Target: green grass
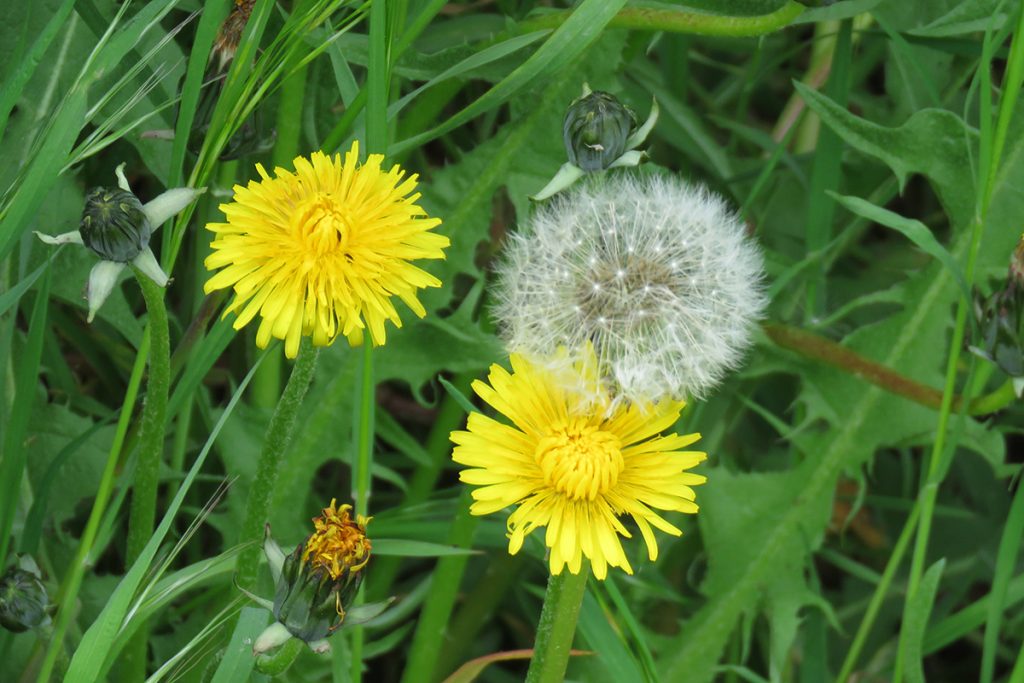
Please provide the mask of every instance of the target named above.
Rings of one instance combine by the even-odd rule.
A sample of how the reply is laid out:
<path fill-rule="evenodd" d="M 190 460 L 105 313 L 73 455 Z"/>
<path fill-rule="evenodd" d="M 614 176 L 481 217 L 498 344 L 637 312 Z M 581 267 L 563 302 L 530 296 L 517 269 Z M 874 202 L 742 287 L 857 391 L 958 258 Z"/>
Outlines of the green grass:
<path fill-rule="evenodd" d="M 51 620 L 20 634 L 0 629 L 0 680 L 375 681 L 524 681 L 549 579 L 542 530 L 510 557 L 504 513 L 474 518 L 447 439 L 471 410 L 486 410 L 469 386 L 508 356 L 488 311 L 494 299 L 493 261 L 535 208 L 529 200 L 565 162 L 561 117 L 585 84 L 615 94 L 644 118 L 654 97 L 662 116 L 645 144 L 652 165 L 721 193 L 742 215 L 764 254 L 770 305 L 744 365 L 685 411 L 676 431 L 701 431 L 708 483 L 697 489 L 698 515 L 668 514 L 683 536 L 659 535 L 659 558 L 650 563 L 636 529 L 625 545 L 636 573 L 585 582 L 576 630 L 549 613 L 578 654 L 569 658 L 567 681 L 951 682 L 1024 683 L 1024 494 L 1019 482 L 1024 415 L 1007 371 L 969 351 L 985 345 L 975 303 L 1003 287 L 1024 214 L 1024 13 L 1014 0 L 840 0 L 831 3 L 755 0 L 445 2 L 441 0 L 255 0 L 233 59 L 218 76 L 210 56 L 230 0 L 181 0 L 0 3 L 0 336 L 0 556 L 9 568 L 26 553 L 40 566 Z M 288 362 L 280 346 L 259 351 L 251 330 L 235 331 L 224 293 L 204 294 L 204 258 L 233 186 L 315 150 L 343 153 L 354 141 L 419 177 L 420 202 L 452 242 L 445 260 L 420 265 L 443 283 L 419 295 L 428 312 L 422 321 L 403 309 L 384 346 L 352 348 L 343 340 Z M 237 588 L 274 597 L 258 544 L 267 522 L 287 554 L 310 533 L 310 520 L 334 498 L 374 517 L 367 530 L 377 545 L 359 594 L 345 609 L 396 598 L 383 616 L 333 635 L 330 656 L 295 646 L 257 663 L 250 645 L 271 619 Z M 75 230 L 88 188 L 111 185 L 120 162 L 143 202 L 182 184 L 209 189 L 202 199 L 168 222 L 151 245 L 174 280 L 164 292 L 125 277 L 89 325 L 82 290 L 96 258 L 81 246 L 47 247 L 32 234 Z M 221 158 L 250 134 L 237 159 Z M 559 679 L 541 663 L 536 680 Z M 1007 354 L 1022 352 L 1011 333 Z"/>

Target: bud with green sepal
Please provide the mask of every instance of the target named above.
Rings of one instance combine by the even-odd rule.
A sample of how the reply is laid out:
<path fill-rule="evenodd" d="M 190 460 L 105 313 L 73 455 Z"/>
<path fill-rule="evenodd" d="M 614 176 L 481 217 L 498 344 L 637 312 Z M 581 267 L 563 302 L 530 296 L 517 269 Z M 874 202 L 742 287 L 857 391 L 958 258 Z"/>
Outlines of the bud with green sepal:
<path fill-rule="evenodd" d="M 250 598 L 273 613 L 276 621 L 257 637 L 253 649 L 259 668 L 262 657 L 269 663 L 276 656 L 271 652 L 295 638 L 305 642 L 314 652 L 321 653 L 330 650 L 327 638 L 343 627 L 364 623 L 380 615 L 390 602 L 385 602 L 351 607 L 370 557 L 372 545 L 366 534 L 366 524 L 371 520 L 360 515 L 351 516 L 351 505 L 337 506 L 334 499 L 314 521 L 315 531 L 290 554 L 286 556 L 271 536 L 268 525 L 265 536 L 264 549 L 275 585 L 275 599 L 271 601 L 247 593 Z M 275 671 L 280 663 L 273 660 Z"/>
<path fill-rule="evenodd" d="M 130 264 L 163 288 L 168 284 L 169 278 L 157 261 L 149 245 L 152 234 L 165 222 L 192 203 L 206 189 L 178 188 L 170 189 L 144 205 L 132 192 L 123 171 L 125 164 L 120 164 L 115 171 L 118 182 L 118 188 L 96 188 L 88 194 L 78 230 L 53 236 L 39 232 L 35 234 L 44 242 L 52 245 L 77 244 L 87 247 L 102 259 L 90 272 L 86 293 L 89 308 L 88 321 L 92 322 L 96 313 L 112 291 L 124 267 Z"/>
<path fill-rule="evenodd" d="M 567 188 L 584 175 L 613 168 L 636 166 L 647 159 L 646 153 L 637 149 L 644 141 L 656 123 L 659 111 L 656 99 L 652 101 L 651 111 L 646 121 L 638 129 L 636 116 L 632 109 L 620 102 L 613 94 L 592 90 L 584 83 L 582 95 L 571 103 L 563 122 L 563 139 L 569 161 L 563 165 L 549 183 L 537 194 L 530 198 L 536 201 L 544 200 Z"/>
<path fill-rule="evenodd" d="M 981 338 L 979 344 L 970 347 L 971 352 L 993 363 L 1008 375 L 1018 398 L 1024 393 L 1024 234 L 1012 255 L 1005 287 L 994 292 L 986 299 L 978 298 L 975 303 Z"/>
<path fill-rule="evenodd" d="M 0 579 L 0 625 L 12 632 L 19 633 L 41 626 L 45 626 L 50 622 L 48 594 L 41 580 L 41 574 L 34 560 L 26 555 L 19 558 L 18 564 L 10 567 Z"/>

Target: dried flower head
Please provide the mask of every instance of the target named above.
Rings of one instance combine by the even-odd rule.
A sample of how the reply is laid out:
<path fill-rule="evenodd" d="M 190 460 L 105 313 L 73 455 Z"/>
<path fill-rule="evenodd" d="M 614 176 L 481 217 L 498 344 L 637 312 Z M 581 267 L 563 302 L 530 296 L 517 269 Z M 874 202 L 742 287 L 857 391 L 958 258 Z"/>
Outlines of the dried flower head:
<path fill-rule="evenodd" d="M 744 224 L 718 195 L 673 177 L 654 176 L 642 177 L 621 174 L 587 181 L 538 208 L 525 227 L 508 241 L 498 271 L 496 316 L 510 351 L 550 364 L 577 361 L 589 343 L 596 349 L 601 374 L 619 399 L 641 404 L 703 395 L 739 362 L 750 341 L 751 329 L 765 302 L 761 291 L 762 261 L 758 248 L 744 235 Z M 558 347 L 568 348 L 568 355 L 554 354 Z"/>
<path fill-rule="evenodd" d="M 338 506 L 333 498 L 330 505 L 314 520 L 314 532 L 287 557 L 270 535 L 268 525 L 264 541 L 264 548 L 276 587 L 274 601 L 269 601 L 248 593 L 249 597 L 273 613 L 276 621 L 259 635 L 254 644 L 254 654 L 261 656 L 292 638 L 297 638 L 307 643 L 314 651 L 323 652 L 329 649 L 327 638 L 344 626 L 362 623 L 379 615 L 387 606 L 387 602 L 352 607 L 371 554 L 372 544 L 365 531 L 370 519 L 361 515 L 352 515 L 351 505 Z"/>
<path fill-rule="evenodd" d="M 642 535 L 651 561 L 657 559 L 658 547 L 652 527 L 678 537 L 682 532 L 655 510 L 697 513 L 693 486 L 704 483 L 705 477 L 687 471 L 707 458 L 703 452 L 683 450 L 700 438 L 700 434 L 660 434 L 677 422 L 683 403 L 670 401 L 643 407 L 632 405 L 613 408 L 596 372 L 596 357 L 588 344 L 580 360 L 565 371 L 574 373 L 583 389 L 579 393 L 564 387 L 566 383 L 547 369 L 513 353 L 510 359 L 512 372 L 493 364 L 487 383 L 474 381 L 474 392 L 511 422 L 507 424 L 478 413 L 470 413 L 466 431 L 452 432 L 453 460 L 468 467 L 460 473 L 461 481 L 474 486 L 471 514 L 485 515 L 516 505 L 508 520 L 510 554 L 517 554 L 530 532 L 546 526 L 545 543 L 550 550 L 550 571 L 558 575 L 566 565 L 572 574 L 580 573 L 584 556 L 590 560 L 595 577 L 605 579 L 609 565 L 633 573 L 619 538 L 632 536 L 619 516 L 629 515 Z"/>

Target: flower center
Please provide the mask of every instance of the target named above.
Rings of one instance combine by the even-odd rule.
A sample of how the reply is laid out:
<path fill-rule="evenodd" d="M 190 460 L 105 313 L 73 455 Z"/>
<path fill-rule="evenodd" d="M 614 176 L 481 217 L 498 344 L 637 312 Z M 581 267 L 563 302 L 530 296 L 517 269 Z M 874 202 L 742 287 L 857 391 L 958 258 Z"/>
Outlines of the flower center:
<path fill-rule="evenodd" d="M 579 314 L 586 324 L 602 326 L 609 324 L 624 325 L 629 329 L 646 324 L 650 314 L 658 310 L 660 303 L 674 291 L 674 274 L 668 265 L 657 261 L 634 256 L 628 256 L 619 260 L 599 261 L 591 266 L 586 278 L 581 281 L 575 294 Z"/>
<path fill-rule="evenodd" d="M 331 506 L 322 510 L 323 514 L 314 520 L 315 531 L 307 539 L 303 555 L 303 562 L 309 560 L 317 568 L 325 568 L 333 579 L 339 578 L 347 567 L 352 574 L 362 569 L 370 559 L 371 544 L 365 533 L 365 524 L 370 520 L 358 516 L 354 521 L 350 516 L 351 506 L 346 505 L 336 508 L 334 499 Z"/>
<path fill-rule="evenodd" d="M 350 232 L 350 222 L 341 205 L 330 196 L 322 193 L 318 193 L 299 204 L 292 218 L 292 226 L 293 232 L 307 250 L 318 257 L 337 251 L 347 245 Z"/>
<path fill-rule="evenodd" d="M 588 425 L 583 420 L 574 420 L 540 440 L 535 451 L 535 458 L 543 473 L 546 484 L 572 500 L 584 499 L 593 500 L 610 490 L 615 485 L 624 465 L 619 439 L 613 434 Z"/>

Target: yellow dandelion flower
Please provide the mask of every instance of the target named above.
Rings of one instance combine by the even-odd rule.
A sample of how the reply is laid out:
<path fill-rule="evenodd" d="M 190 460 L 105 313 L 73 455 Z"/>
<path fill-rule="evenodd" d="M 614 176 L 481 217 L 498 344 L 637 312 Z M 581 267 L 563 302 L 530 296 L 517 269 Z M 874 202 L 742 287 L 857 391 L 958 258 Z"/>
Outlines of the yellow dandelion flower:
<path fill-rule="evenodd" d="M 226 313 L 237 313 L 234 327 L 238 330 L 260 314 L 261 320 L 256 337 L 257 346 L 264 349 L 273 337 L 284 340 L 287 357 L 296 357 L 301 336 L 310 335 L 315 346 L 325 346 L 344 334 L 352 345 L 360 345 L 367 327 L 374 346 L 385 343 L 385 321 L 401 327 L 402 322 L 390 298 L 397 296 L 420 318 L 426 313 L 416 294 L 420 288 L 441 286 L 438 279 L 409 262 L 418 259 L 443 259 L 449 238 L 429 231 L 442 222 L 428 216 L 417 203 L 416 175 L 403 179 L 404 173 L 397 164 L 385 173 L 381 168 L 383 155 L 369 155 L 365 164 L 358 164 L 358 143 L 354 143 L 343 159 L 315 152 L 309 158 L 297 157 L 294 161 L 295 172 L 276 167 L 274 179 L 257 163 L 262 180 L 234 186 L 234 201 L 220 206 L 228 221 L 206 226 L 216 234 L 206 268 L 219 271 L 204 284 L 206 293 L 232 286 L 235 296 Z"/>
<path fill-rule="evenodd" d="M 314 570 L 321 568 L 325 569 L 332 579 L 338 579 L 346 571 L 354 574 L 363 568 L 369 560 L 372 547 L 369 539 L 366 535 L 366 526 L 371 519 L 359 514 L 352 520 L 350 504 L 336 508 L 336 500 L 332 499 L 330 506 L 323 509 L 321 515 L 313 520 L 315 530 L 306 541 L 301 560 L 310 563 Z"/>
<path fill-rule="evenodd" d="M 650 406 L 614 406 L 606 395 L 595 403 L 592 397 L 601 395 L 595 354 L 592 347 L 573 368 L 587 386 L 580 394 L 564 389 L 569 383 L 551 375 L 551 371 L 518 355 L 511 355 L 512 373 L 497 365 L 491 367 L 488 384 L 478 380 L 473 386 L 477 394 L 512 423 L 508 425 L 479 413 L 470 414 L 466 431 L 452 432 L 453 460 L 469 467 L 460 473 L 460 480 L 475 487 L 471 514 L 484 515 L 517 505 L 508 520 L 510 554 L 517 554 L 529 532 L 546 526 L 545 544 L 550 550 L 550 571 L 559 575 L 566 564 L 571 573 L 579 573 L 584 555 L 590 560 L 596 578 L 604 579 L 609 565 L 633 573 L 618 536 L 632 537 L 618 516 L 629 514 L 645 540 L 650 560 L 656 560 L 658 549 L 652 527 L 678 537 L 682 532 L 654 510 L 697 513 L 693 486 L 704 483 L 706 477 L 685 471 L 706 459 L 706 453 L 681 450 L 698 440 L 701 435 L 660 435 L 677 421 L 684 403 L 669 401 Z"/>

